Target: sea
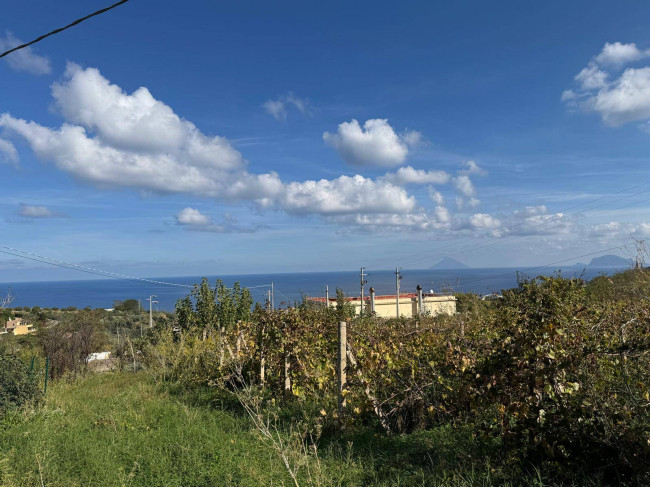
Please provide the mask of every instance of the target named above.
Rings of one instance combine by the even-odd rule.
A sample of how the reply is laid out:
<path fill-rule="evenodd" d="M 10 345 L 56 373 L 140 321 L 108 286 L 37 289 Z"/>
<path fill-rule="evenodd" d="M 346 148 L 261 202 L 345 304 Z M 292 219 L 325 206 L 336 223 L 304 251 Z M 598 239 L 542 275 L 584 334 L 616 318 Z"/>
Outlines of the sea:
<path fill-rule="evenodd" d="M 148 279 L 181 285 L 177 286 L 119 279 L 109 279 L 0 283 L 0 296 L 10 289 L 15 298 L 11 307 L 28 307 L 39 306 L 43 308 L 59 307 L 98 308 L 111 309 L 117 300 L 138 299 L 144 309 L 148 308 L 147 298 L 155 294 L 155 310 L 172 311 L 177 300 L 189 294 L 193 285 L 201 281 L 202 276 L 187 276 L 182 277 L 157 277 Z M 447 293 L 452 292 L 472 292 L 480 294 L 498 293 L 502 290 L 517 286 L 518 278 L 558 274 L 566 278 L 579 277 L 587 280 L 600 275 L 610 275 L 624 269 L 609 267 L 571 267 L 562 269 L 547 267 L 531 270 L 511 268 L 480 268 L 449 270 L 428 269 L 424 270 L 401 270 L 400 292 L 415 292 L 417 285 L 421 285 L 425 292 Z M 218 277 L 229 287 L 236 282 L 250 289 L 255 301 L 264 303 L 272 283 L 275 306 L 285 306 L 301 300 L 303 296 L 324 296 L 328 285 L 330 296 L 334 296 L 336 288 L 341 288 L 347 296 L 358 296 L 360 292 L 360 279 L 358 271 L 227 275 L 219 276 L 206 276 L 213 285 Z M 366 278 L 365 293 L 373 286 L 377 295 L 395 294 L 396 278 L 394 270 L 370 270 Z"/>

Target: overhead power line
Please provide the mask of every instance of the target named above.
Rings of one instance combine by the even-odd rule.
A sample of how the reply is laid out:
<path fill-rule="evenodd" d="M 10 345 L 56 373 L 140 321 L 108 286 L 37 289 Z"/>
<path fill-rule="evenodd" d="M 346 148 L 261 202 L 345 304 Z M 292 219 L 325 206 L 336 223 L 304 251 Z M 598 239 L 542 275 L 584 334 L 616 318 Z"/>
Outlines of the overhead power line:
<path fill-rule="evenodd" d="M 156 280 L 136 277 L 89 267 L 52 258 L 6 246 L 0 245 L 0 252 L 25 259 L 39 262 L 55 266 L 110 278 L 141 282 L 160 285 L 188 288 L 193 288 L 193 286 L 189 285 Z"/>
<path fill-rule="evenodd" d="M 72 27 L 92 17 L 99 15 L 108 11 L 116 7 L 129 1 L 130 0 L 122 0 L 108 7 L 98 10 L 63 27 L 56 29 L 33 40 L 29 42 L 15 47 L 0 54 L 0 58 L 18 50 L 28 47 L 52 35 L 56 34 Z"/>
<path fill-rule="evenodd" d="M 6 246 L 0 245 L 0 253 L 2 253 L 25 259 L 58 267 L 110 278 L 160 285 L 193 289 L 193 285 L 183 284 L 137 277 L 103 270 L 72 263 L 33 253 Z M 250 290 L 256 290 L 260 288 L 268 288 L 271 284 L 263 284 L 251 286 L 241 286 Z"/>

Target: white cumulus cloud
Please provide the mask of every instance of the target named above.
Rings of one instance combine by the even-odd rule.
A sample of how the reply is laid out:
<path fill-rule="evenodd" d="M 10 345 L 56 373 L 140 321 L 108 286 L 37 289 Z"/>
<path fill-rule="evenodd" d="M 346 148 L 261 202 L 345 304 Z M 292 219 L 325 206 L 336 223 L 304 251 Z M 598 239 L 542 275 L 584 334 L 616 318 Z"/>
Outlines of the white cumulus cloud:
<path fill-rule="evenodd" d="M 0 115 L 0 126 L 5 136 L 22 137 L 38 157 L 77 178 L 102 188 L 125 187 L 161 193 L 180 193 L 221 199 L 229 202 L 250 201 L 262 208 L 277 209 L 293 214 L 329 216 L 351 214 L 408 214 L 414 211 L 417 202 L 403 187 L 382 179 L 342 176 L 329 180 L 283 182 L 277 173 L 254 174 L 247 171 L 247 162 L 225 137 L 205 135 L 191 122 L 180 117 L 169 106 L 157 99 L 144 86 L 129 94 L 109 81 L 96 69 L 69 64 L 61 81 L 52 86 L 55 105 L 66 121 L 60 127 L 52 128 L 18 118 L 6 113 Z M 192 208 L 187 208 L 176 216 L 180 224 L 209 227 L 216 231 L 221 226 L 228 231 L 234 228 L 245 231 L 230 222 L 215 224 Z M 14 158 L 13 145 L 4 137 L 3 152 Z M 434 172 L 423 172 L 426 179 L 436 181 L 445 175 Z"/>
<path fill-rule="evenodd" d="M 650 67 L 637 69 L 629 68 L 616 80 L 588 98 L 583 103 L 583 109 L 599 113 L 606 124 L 613 126 L 618 126 L 629 122 L 647 120 L 650 116 Z"/>
<path fill-rule="evenodd" d="M 271 115 L 278 120 L 282 120 L 286 119 L 286 114 L 287 116 L 285 105 L 283 101 L 277 100 L 267 100 L 263 105 L 264 109 Z"/>
<path fill-rule="evenodd" d="M 285 211 L 293 213 L 316 213 L 324 215 L 351 213 L 407 213 L 413 210 L 416 204 L 415 198 L 409 195 L 404 189 L 387 182 L 374 180 L 358 175 L 353 177 L 341 176 L 333 180 L 324 180 L 287 183 L 284 194 L 280 198 L 280 205 Z"/>
<path fill-rule="evenodd" d="M 232 170 L 242 168 L 244 164 L 241 154 L 235 150 L 224 137 L 206 137 L 190 122 L 181 118 L 167 105 L 153 97 L 147 88 L 142 87 L 128 95 L 118 86 L 110 83 L 97 69 L 91 68 L 83 69 L 74 63 L 69 63 L 62 83 L 55 83 L 51 89 L 57 107 L 68 122 L 75 123 L 94 133 L 104 143 L 118 149 L 162 154 L 171 153 L 191 160 L 194 166 L 211 166 L 221 170 Z"/>
<path fill-rule="evenodd" d="M 260 184 L 259 176 L 249 174 L 245 168 L 246 164 L 240 153 L 222 136 L 209 137 L 201 133 L 192 123 L 177 116 L 170 107 L 152 97 L 147 88 L 140 88 L 132 94 L 126 94 L 117 86 L 112 84 L 95 69 L 70 64 L 61 83 L 55 84 L 52 90 L 56 105 L 67 121 L 58 130 L 13 117 L 7 113 L 0 115 L 0 128 L 23 137 L 38 157 L 47 161 L 52 161 L 61 169 L 80 179 L 105 187 L 130 187 L 159 192 L 178 192 L 220 197 L 238 197 L 237 192 L 245 195 L 247 183 L 253 186 L 259 198 L 271 197 L 278 188 L 277 175 L 269 174 L 264 179 L 265 184 Z M 234 183 L 238 183 L 237 191 L 233 191 Z"/>
<path fill-rule="evenodd" d="M 591 62 L 587 67 L 583 68 L 575 77 L 575 79 L 580 85 L 581 89 L 585 90 L 598 89 L 605 87 L 607 84 L 608 73 L 602 70 Z"/>
<path fill-rule="evenodd" d="M 449 182 L 451 178 L 449 174 L 441 170 L 433 170 L 429 171 L 423 170 L 417 170 L 410 166 L 400 167 L 395 173 L 386 173 L 382 180 L 398 185 L 415 184 L 445 184 Z"/>
<path fill-rule="evenodd" d="M 422 140 L 423 139 L 422 134 L 418 131 L 412 130 L 414 131 L 407 131 L 402 134 L 402 140 L 410 147 L 415 147 L 423 143 Z"/>
<path fill-rule="evenodd" d="M 17 151 L 14 145 L 8 140 L 0 139 L 0 161 L 3 161 L 15 164 L 18 162 L 18 156 Z"/>
<path fill-rule="evenodd" d="M 187 207 L 176 214 L 175 219 L 179 225 L 194 225 L 203 226 L 208 225 L 212 222 L 209 217 L 203 214 L 199 210 L 189 207 Z"/>
<path fill-rule="evenodd" d="M 618 126 L 631 122 L 647 122 L 650 117 L 650 66 L 640 67 L 628 67 L 621 71 L 624 66 L 650 56 L 650 50 L 641 50 L 634 44 L 606 43 L 601 52 L 590 61 L 575 77 L 578 88 L 565 90 L 562 95 L 562 100 L 571 108 L 577 108 L 587 112 L 597 113 L 606 125 Z"/>
<path fill-rule="evenodd" d="M 483 169 L 473 160 L 468 160 L 461 163 L 456 176 L 451 179 L 452 184 L 458 195 L 455 199 L 457 209 L 462 210 L 465 208 L 472 208 L 477 206 L 481 203 L 476 197 L 477 192 L 469 175 L 478 175 L 483 176 L 488 173 Z"/>
<path fill-rule="evenodd" d="M 51 73 L 51 66 L 48 58 L 35 54 L 31 47 L 26 47 L 11 53 L 3 58 L 11 68 L 17 71 L 24 71 L 38 75 L 42 75 Z M 0 51 L 8 50 L 23 44 L 23 41 L 15 37 L 11 32 L 7 31 L 4 37 L 0 37 Z"/>
<path fill-rule="evenodd" d="M 478 213 L 471 216 L 469 220 L 470 224 L 475 228 L 480 229 L 493 229 L 497 228 L 502 224 L 499 220 L 492 216 L 488 214 L 482 213 Z"/>
<path fill-rule="evenodd" d="M 461 163 L 461 168 L 457 173 L 464 175 L 485 175 L 487 172 L 482 168 L 473 160 L 468 160 Z"/>
<path fill-rule="evenodd" d="M 336 133 L 324 132 L 323 137 L 324 141 L 335 148 L 343 159 L 349 164 L 355 166 L 366 166 L 389 167 L 400 165 L 405 162 L 408 152 L 408 146 L 416 137 L 409 132 L 399 136 L 389 124 L 387 119 L 369 119 L 361 126 L 358 121 L 353 119 L 349 122 L 344 122 L 340 124 Z"/>
<path fill-rule="evenodd" d="M 275 99 L 267 100 L 262 106 L 265 110 L 268 113 L 278 120 L 282 121 L 287 118 L 288 108 L 293 107 L 303 114 L 309 115 L 310 111 L 310 105 L 307 99 L 300 98 L 290 92 Z"/>
<path fill-rule="evenodd" d="M 240 225 L 237 219 L 231 215 L 226 214 L 220 223 L 214 223 L 210 217 L 201 213 L 199 210 L 189 207 L 187 207 L 176 214 L 175 217 L 177 224 L 182 226 L 191 231 L 218 233 L 252 233 L 258 230 L 260 226 L 248 227 Z"/>
<path fill-rule="evenodd" d="M 650 50 L 643 51 L 638 49 L 635 43 L 627 43 L 615 42 L 613 43 L 606 43 L 600 53 L 595 58 L 596 62 L 603 65 L 618 65 L 627 64 L 641 59 L 650 56 Z"/>
<path fill-rule="evenodd" d="M 433 213 L 438 222 L 442 223 L 443 224 L 447 224 L 451 222 L 451 217 L 449 212 L 447 208 L 443 206 L 439 205 L 434 208 Z"/>
<path fill-rule="evenodd" d="M 470 179 L 468 175 L 460 175 L 453 178 L 452 182 L 455 189 L 461 194 L 466 197 L 473 197 L 477 194 L 474 186 Z"/>
<path fill-rule="evenodd" d="M 442 205 L 444 202 L 444 196 L 434 188 L 429 186 L 428 190 L 430 199 L 435 203 L 438 205 Z"/>
<path fill-rule="evenodd" d="M 53 218 L 59 216 L 61 216 L 54 212 L 46 206 L 37 206 L 25 204 L 21 204 L 17 214 L 20 216 L 30 218 Z"/>

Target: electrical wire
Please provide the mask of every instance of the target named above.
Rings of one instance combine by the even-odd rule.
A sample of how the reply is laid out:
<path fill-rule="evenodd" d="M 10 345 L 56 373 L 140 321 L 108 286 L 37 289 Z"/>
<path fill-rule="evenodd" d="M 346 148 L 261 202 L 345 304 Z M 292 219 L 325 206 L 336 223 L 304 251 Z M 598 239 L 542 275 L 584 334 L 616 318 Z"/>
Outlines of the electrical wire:
<path fill-rule="evenodd" d="M 112 272 L 80 265 L 41 255 L 2 245 L 0 245 L 0 253 L 2 253 L 29 260 L 54 266 L 78 271 L 109 278 L 149 283 L 153 284 L 194 289 L 193 285 L 183 284 L 137 277 Z M 252 286 L 242 286 L 242 288 L 251 289 L 257 289 L 270 287 L 270 283 Z"/>
<path fill-rule="evenodd" d="M 41 41 L 50 36 L 56 34 L 72 27 L 92 17 L 99 15 L 108 11 L 112 9 L 129 1 L 130 0 L 122 0 L 108 7 L 101 9 L 90 14 L 82 18 L 78 19 L 71 23 L 61 28 L 56 29 L 33 40 L 29 42 L 15 47 L 0 54 L 0 58 L 18 50 L 28 47 L 36 43 Z"/>
<path fill-rule="evenodd" d="M 25 251 L 6 246 L 0 245 L 0 252 L 18 257 L 55 266 L 110 278 L 141 282 L 152 284 L 178 287 L 189 288 L 193 288 L 193 286 L 189 285 L 156 280 L 136 277 L 93 268 L 56 259 Z"/>
<path fill-rule="evenodd" d="M 278 289 L 277 286 L 274 286 L 274 292 L 276 292 L 278 293 L 286 299 L 286 303 L 289 304 L 292 302 L 292 299 Z"/>

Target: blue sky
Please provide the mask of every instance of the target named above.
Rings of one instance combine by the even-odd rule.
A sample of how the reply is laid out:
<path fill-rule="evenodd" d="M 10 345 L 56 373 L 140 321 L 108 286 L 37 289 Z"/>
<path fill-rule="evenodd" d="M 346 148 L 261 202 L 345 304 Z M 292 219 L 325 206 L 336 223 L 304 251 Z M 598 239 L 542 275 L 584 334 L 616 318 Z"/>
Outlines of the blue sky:
<path fill-rule="evenodd" d="M 402 2 L 199 2 L 133 1 L 0 61 L 0 245 L 113 271 L 143 276 L 336 270 L 404 266 L 427 268 L 446 254 L 475 267 L 534 266 L 608 248 L 650 235 L 648 156 L 650 137 L 650 4 L 638 2 Z M 106 5 L 98 0 L 61 2 L 26 0 L 4 10 L 0 25 L 0 46 L 7 49 Z M 0 257 L 0 281 L 84 277 L 5 254 Z"/>

